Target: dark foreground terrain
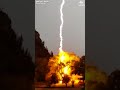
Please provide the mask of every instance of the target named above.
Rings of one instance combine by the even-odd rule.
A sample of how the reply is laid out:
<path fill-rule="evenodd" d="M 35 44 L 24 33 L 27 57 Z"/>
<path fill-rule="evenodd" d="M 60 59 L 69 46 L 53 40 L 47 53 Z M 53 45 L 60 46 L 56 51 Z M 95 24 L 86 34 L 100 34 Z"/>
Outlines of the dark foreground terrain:
<path fill-rule="evenodd" d="M 82 90 L 79 88 L 35 88 L 35 90 Z"/>

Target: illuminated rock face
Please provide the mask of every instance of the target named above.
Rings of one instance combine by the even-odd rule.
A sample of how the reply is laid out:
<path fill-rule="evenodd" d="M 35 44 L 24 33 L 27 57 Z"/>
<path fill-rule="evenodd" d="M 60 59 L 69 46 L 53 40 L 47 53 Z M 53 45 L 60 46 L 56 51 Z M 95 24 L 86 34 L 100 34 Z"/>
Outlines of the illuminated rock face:
<path fill-rule="evenodd" d="M 46 76 L 46 80 L 50 80 L 50 79 L 53 75 L 54 74 L 55 74 L 58 80 L 57 80 L 59 84 L 66 83 L 71 83 L 71 85 L 74 80 L 74 84 L 78 83 L 77 84 L 80 82 L 80 78 L 84 78 L 82 77 L 84 76 L 72 73 L 75 71 L 75 64 L 78 62 L 80 62 L 80 58 L 73 53 L 67 53 L 69 52 L 60 51 L 58 55 L 54 56 L 51 58 L 50 59 L 48 65 L 49 68 L 50 66 L 50 71 Z"/>

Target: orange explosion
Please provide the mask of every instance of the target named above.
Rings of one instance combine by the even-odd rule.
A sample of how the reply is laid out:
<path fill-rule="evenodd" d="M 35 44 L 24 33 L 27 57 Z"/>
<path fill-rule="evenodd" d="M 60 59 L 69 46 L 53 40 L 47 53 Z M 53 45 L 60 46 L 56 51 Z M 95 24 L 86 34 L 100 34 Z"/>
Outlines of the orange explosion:
<path fill-rule="evenodd" d="M 82 78 L 82 76 L 80 75 L 76 75 L 72 73 L 75 69 L 74 67 L 76 62 L 79 62 L 80 61 L 80 57 L 76 56 L 74 53 L 70 53 L 62 51 L 60 51 L 58 55 L 52 57 L 49 61 L 48 66 L 50 67 L 50 71 L 46 76 L 46 80 L 50 79 L 50 78 L 54 72 L 56 74 L 58 79 L 58 83 L 62 84 L 63 82 L 62 81 L 64 76 L 66 75 L 70 77 L 70 79 L 69 83 L 72 83 L 73 80 L 75 85 L 76 82 L 78 84 L 80 82 L 80 78 Z"/>

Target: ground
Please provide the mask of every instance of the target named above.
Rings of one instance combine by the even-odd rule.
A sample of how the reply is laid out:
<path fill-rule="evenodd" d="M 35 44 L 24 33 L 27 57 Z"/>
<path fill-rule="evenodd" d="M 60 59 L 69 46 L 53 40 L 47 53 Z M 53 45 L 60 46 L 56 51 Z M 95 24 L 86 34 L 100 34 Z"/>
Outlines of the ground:
<path fill-rule="evenodd" d="M 78 87 L 72 88 L 72 87 L 68 85 L 70 87 L 65 88 L 65 84 L 64 87 L 58 88 L 52 88 L 54 87 L 48 88 L 43 88 L 46 87 L 45 83 L 39 82 L 38 84 L 38 81 L 35 85 L 36 89 L 35 87 L 35 90 L 81 90 L 80 87 Z"/>
<path fill-rule="evenodd" d="M 80 90 L 80 88 L 35 88 L 35 90 Z"/>

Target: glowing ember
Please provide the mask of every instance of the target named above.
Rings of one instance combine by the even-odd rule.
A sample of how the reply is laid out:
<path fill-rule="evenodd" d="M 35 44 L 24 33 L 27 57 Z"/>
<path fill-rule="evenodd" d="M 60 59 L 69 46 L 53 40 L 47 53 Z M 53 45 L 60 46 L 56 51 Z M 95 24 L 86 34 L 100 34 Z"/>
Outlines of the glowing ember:
<path fill-rule="evenodd" d="M 80 61 L 80 57 L 76 56 L 74 53 L 70 53 L 62 51 L 60 51 L 58 55 L 52 57 L 49 61 L 48 66 L 50 67 L 50 71 L 46 76 L 46 80 L 50 80 L 51 77 L 54 73 L 57 77 L 59 85 L 60 84 L 62 84 L 64 80 L 63 79 L 63 78 L 68 77 L 69 78 L 69 82 L 67 83 L 72 83 L 74 80 L 74 84 L 78 84 L 80 82 L 80 78 L 84 77 L 81 75 L 77 75 L 73 74 L 73 72 L 75 69 L 75 63 Z"/>

